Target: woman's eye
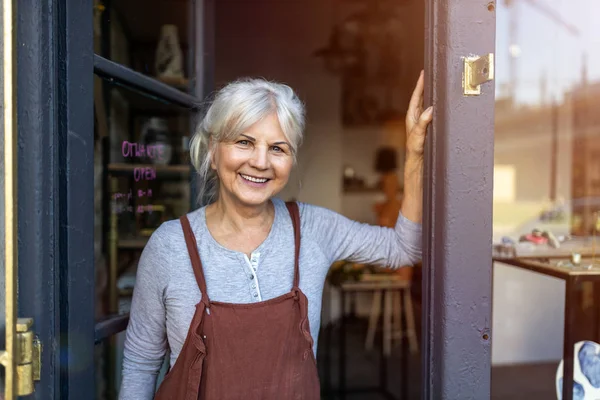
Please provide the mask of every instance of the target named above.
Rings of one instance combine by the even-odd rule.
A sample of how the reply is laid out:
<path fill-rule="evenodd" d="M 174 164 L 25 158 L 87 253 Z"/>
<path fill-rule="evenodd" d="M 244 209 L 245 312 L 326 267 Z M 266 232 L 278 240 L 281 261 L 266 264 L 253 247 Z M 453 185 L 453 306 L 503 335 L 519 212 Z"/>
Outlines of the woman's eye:
<path fill-rule="evenodd" d="M 272 147 L 273 151 L 278 152 L 283 152 L 283 149 L 281 147 L 277 146 L 274 146 Z"/>
<path fill-rule="evenodd" d="M 237 142 L 239 144 L 245 146 L 249 144 L 249 141 L 247 140 L 241 140 Z"/>

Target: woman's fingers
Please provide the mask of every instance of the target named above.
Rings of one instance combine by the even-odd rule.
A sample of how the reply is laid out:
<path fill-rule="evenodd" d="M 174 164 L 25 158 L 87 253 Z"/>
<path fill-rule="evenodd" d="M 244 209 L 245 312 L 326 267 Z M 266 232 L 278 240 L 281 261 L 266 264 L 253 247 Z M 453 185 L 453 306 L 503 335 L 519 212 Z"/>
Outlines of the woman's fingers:
<path fill-rule="evenodd" d="M 424 78 L 424 73 L 422 70 L 420 75 L 411 97 L 407 114 L 407 124 L 411 124 L 407 128 L 410 130 L 414 124 L 418 122 L 422 113 L 423 107 Z"/>
<path fill-rule="evenodd" d="M 433 114 L 433 106 L 429 106 L 420 116 L 417 125 L 420 131 L 424 133 L 426 131 L 427 127 L 432 120 Z"/>
<path fill-rule="evenodd" d="M 406 118 L 407 140 L 407 151 L 416 155 L 422 155 L 424 151 L 424 145 L 427 128 L 433 118 L 433 108 L 432 106 L 423 111 L 424 75 L 422 70 L 410 100 Z"/>
<path fill-rule="evenodd" d="M 424 154 L 424 148 L 425 140 L 427 132 L 427 128 L 433 117 L 433 107 L 430 107 L 422 113 L 421 113 L 416 123 L 412 127 L 408 133 L 407 140 L 407 153 L 409 153 L 420 156 Z"/>

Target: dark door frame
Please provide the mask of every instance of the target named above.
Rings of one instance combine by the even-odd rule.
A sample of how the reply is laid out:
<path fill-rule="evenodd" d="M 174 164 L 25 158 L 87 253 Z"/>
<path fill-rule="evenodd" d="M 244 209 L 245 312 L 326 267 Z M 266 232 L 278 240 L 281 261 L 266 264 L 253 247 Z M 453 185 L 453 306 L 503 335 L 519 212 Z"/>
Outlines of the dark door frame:
<path fill-rule="evenodd" d="M 41 379 L 32 398 L 79 399 L 95 396 L 95 344 L 124 329 L 126 323 L 121 316 L 95 324 L 94 211 L 94 73 L 109 75 L 109 80 L 119 76 L 123 84 L 141 89 L 156 89 L 154 95 L 162 97 L 172 94 L 175 102 L 190 107 L 200 104 L 197 99 L 166 87 L 94 55 L 93 36 L 93 0 L 25 0 L 19 4 L 17 27 L 18 110 L 19 136 L 18 167 L 19 275 L 19 316 L 34 317 L 33 330 L 43 345 Z M 197 24 L 195 36 L 199 54 L 194 56 L 196 73 L 195 92 L 202 96 L 212 88 L 214 51 L 213 38 L 214 0 L 193 0 L 193 12 L 202 23 Z"/>
<path fill-rule="evenodd" d="M 18 170 L 19 268 L 19 316 L 33 316 L 35 331 L 43 344 L 42 377 L 33 398 L 82 399 L 95 392 L 94 359 L 94 289 L 93 186 L 93 4 L 92 0 L 22 0 L 18 12 L 18 112 L 19 134 Z M 426 156 L 424 239 L 423 375 L 422 390 L 423 399 L 490 398 L 491 321 L 491 262 L 494 84 L 487 84 L 481 97 L 464 97 L 461 90 L 462 56 L 494 52 L 495 24 L 494 3 L 453 0 L 427 0 L 425 16 L 427 86 L 426 103 L 436 105 Z M 196 87 L 205 91 L 212 85 L 212 71 L 209 67 Z M 208 11 L 203 20 L 214 21 L 213 11 Z M 212 53 L 210 39 L 206 45 Z"/>
<path fill-rule="evenodd" d="M 32 398 L 78 399 L 87 398 L 94 393 L 94 242 L 93 231 L 94 177 L 93 173 L 94 131 L 93 121 L 92 0 L 26 0 L 19 2 L 17 26 L 18 51 L 17 56 L 18 152 L 19 290 L 19 316 L 34 317 L 33 330 L 43 345 L 41 379 Z"/>
<path fill-rule="evenodd" d="M 426 152 L 423 235 L 423 283 L 422 398 L 427 400 L 454 399 L 490 399 L 491 390 L 491 369 L 492 235 L 492 215 L 494 136 L 494 81 L 483 84 L 481 96 L 465 97 L 462 90 L 463 56 L 495 53 L 495 2 L 455 0 L 427 0 L 425 10 L 425 33 L 426 105 L 434 105 L 434 118 L 430 129 Z"/>

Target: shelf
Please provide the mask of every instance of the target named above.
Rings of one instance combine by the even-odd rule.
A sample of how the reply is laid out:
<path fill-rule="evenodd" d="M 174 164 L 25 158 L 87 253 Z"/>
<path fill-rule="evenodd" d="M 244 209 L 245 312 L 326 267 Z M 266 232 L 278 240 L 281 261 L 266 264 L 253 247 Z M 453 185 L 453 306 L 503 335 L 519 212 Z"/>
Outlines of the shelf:
<path fill-rule="evenodd" d="M 151 168 L 156 170 L 156 179 L 174 177 L 186 177 L 190 175 L 191 169 L 190 165 L 167 165 L 120 163 L 110 163 L 108 166 L 108 171 L 111 176 L 131 176 L 137 168 Z"/>
<path fill-rule="evenodd" d="M 147 237 L 137 237 L 133 238 L 129 238 L 119 239 L 117 245 L 118 248 L 124 250 L 142 250 L 148 242 L 149 238 Z"/>

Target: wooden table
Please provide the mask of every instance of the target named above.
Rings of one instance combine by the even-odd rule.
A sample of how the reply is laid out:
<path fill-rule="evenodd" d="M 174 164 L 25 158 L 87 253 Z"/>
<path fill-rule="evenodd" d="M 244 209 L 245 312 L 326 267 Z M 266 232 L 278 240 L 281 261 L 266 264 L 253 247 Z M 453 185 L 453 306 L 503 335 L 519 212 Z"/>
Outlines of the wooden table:
<path fill-rule="evenodd" d="M 340 325 L 338 333 L 339 343 L 338 376 L 339 387 L 335 390 L 331 390 L 330 377 L 330 371 L 331 361 L 330 357 L 331 347 L 331 329 L 329 329 L 326 337 L 325 368 L 325 378 L 324 383 L 325 389 L 325 393 L 336 393 L 340 399 L 345 399 L 347 393 L 364 393 L 375 392 L 380 394 L 389 399 L 396 399 L 388 390 L 387 373 L 387 358 L 384 351 L 384 344 L 382 340 L 379 371 L 380 378 L 378 387 L 356 388 L 346 389 L 346 338 L 347 319 L 345 312 L 347 301 L 347 295 L 351 293 L 364 292 L 383 292 L 382 303 L 386 298 L 390 299 L 393 292 L 406 289 L 409 284 L 405 281 L 393 280 L 391 277 L 389 280 L 381 281 L 377 280 L 371 281 L 347 281 L 335 286 L 340 292 L 341 300 L 341 310 Z M 401 340 L 402 351 L 401 356 L 401 373 L 400 380 L 402 399 L 406 399 L 408 394 L 407 363 L 407 340 L 404 336 Z"/>
<path fill-rule="evenodd" d="M 562 267 L 555 264 L 560 260 L 569 261 L 571 255 L 557 251 L 549 254 L 531 254 L 526 256 L 513 258 L 494 257 L 492 261 L 503 263 L 530 271 L 564 280 L 566 288 L 565 295 L 565 308 L 563 348 L 563 400 L 572 400 L 573 391 L 574 347 L 576 342 L 575 333 L 575 317 L 578 304 L 576 297 L 576 287 L 584 282 L 600 282 L 600 267 L 595 267 L 588 269 L 582 266 L 591 264 L 592 258 L 582 257 L 581 267 Z M 597 313 L 596 312 L 595 331 L 600 335 L 600 326 Z M 600 305 L 596 289 L 593 293 L 596 297 L 595 306 Z M 600 265 L 600 261 L 597 257 L 594 265 Z"/>

